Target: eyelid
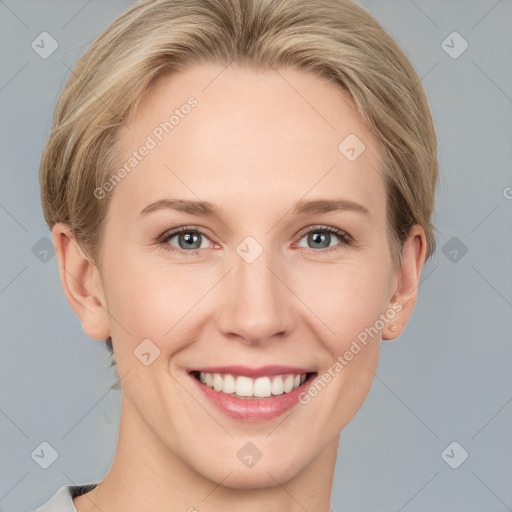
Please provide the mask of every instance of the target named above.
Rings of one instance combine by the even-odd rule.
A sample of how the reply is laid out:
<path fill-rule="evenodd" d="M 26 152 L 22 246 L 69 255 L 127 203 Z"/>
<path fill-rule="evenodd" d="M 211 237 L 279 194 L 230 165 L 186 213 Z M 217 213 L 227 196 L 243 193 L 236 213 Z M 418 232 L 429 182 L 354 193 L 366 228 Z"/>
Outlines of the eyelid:
<path fill-rule="evenodd" d="M 157 238 L 157 241 L 163 241 L 176 235 L 182 232 L 196 232 L 210 239 L 210 238 L 200 227 L 196 226 L 190 226 L 182 226 L 175 228 L 168 229 Z"/>
<path fill-rule="evenodd" d="M 335 227 L 333 226 L 316 224 L 318 225 L 314 225 L 308 226 L 300 231 L 297 235 L 297 237 L 299 240 L 305 235 L 311 232 L 318 231 L 326 231 L 330 233 L 333 233 L 347 242 L 351 243 L 355 241 L 353 237 L 346 231 L 340 228 Z"/>

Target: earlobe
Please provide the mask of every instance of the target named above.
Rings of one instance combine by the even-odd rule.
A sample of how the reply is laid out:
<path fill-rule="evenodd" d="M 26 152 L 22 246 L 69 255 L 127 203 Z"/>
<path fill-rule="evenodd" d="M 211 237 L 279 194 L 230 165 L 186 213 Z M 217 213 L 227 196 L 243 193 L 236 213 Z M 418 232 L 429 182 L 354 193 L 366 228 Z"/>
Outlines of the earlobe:
<path fill-rule="evenodd" d="M 52 236 L 58 259 L 60 279 L 68 302 L 81 321 L 84 332 L 90 337 L 97 340 L 105 340 L 110 334 L 107 309 L 99 272 L 96 266 L 84 252 L 75 239 L 69 225 L 62 223 L 56 223 L 52 229 Z"/>
<path fill-rule="evenodd" d="M 402 260 L 400 268 L 397 272 L 397 288 L 390 302 L 389 307 L 399 311 L 383 330 L 382 340 L 393 340 L 400 336 L 404 329 L 414 309 L 422 270 L 426 257 L 427 250 L 425 233 L 422 227 L 416 224 L 412 226 L 407 239 L 404 243 L 402 253 Z"/>

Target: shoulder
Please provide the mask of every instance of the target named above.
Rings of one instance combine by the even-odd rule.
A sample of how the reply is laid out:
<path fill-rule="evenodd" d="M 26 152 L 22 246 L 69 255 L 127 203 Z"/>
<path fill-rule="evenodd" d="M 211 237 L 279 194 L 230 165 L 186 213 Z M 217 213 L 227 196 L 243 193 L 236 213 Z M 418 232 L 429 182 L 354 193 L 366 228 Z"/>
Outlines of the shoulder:
<path fill-rule="evenodd" d="M 96 483 L 89 484 L 72 486 L 63 486 L 46 502 L 37 508 L 34 512 L 77 512 L 73 502 L 73 498 L 90 491 L 98 484 Z"/>

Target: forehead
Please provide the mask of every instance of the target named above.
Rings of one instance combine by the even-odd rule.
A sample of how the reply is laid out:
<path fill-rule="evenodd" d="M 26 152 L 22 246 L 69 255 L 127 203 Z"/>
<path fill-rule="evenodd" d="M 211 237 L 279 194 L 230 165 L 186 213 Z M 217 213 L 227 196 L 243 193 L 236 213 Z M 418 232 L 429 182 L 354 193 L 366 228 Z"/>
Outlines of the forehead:
<path fill-rule="evenodd" d="M 139 159 L 128 177 L 116 186 L 116 195 L 122 194 L 133 204 L 143 206 L 149 201 L 162 198 L 167 195 L 252 206 L 261 208 L 263 200 L 269 207 L 275 193 L 285 203 L 305 197 L 346 196 L 367 204 L 369 209 L 384 208 L 385 197 L 377 141 L 362 121 L 355 108 L 339 85 L 305 71 L 291 68 L 262 71 L 246 68 L 208 64 L 193 66 L 176 74 L 162 77 L 147 91 L 126 123 L 127 129 L 120 131 L 118 165 L 122 166 L 143 145 L 151 148 Z"/>

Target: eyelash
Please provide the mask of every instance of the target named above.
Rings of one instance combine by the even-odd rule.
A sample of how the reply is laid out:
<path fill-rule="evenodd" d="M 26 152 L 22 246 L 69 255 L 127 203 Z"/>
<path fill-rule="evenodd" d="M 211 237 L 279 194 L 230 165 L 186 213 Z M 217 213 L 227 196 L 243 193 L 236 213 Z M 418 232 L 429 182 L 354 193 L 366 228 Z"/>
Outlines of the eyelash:
<path fill-rule="evenodd" d="M 339 250 L 343 248 L 343 246 L 349 246 L 353 244 L 354 240 L 349 234 L 342 230 L 331 226 L 317 225 L 300 232 L 298 236 L 298 242 L 306 235 L 313 232 L 325 232 L 332 233 L 339 237 L 341 241 L 340 243 L 334 246 L 321 249 L 316 249 L 306 248 L 307 252 L 312 252 L 316 254 L 324 254 Z M 197 249 L 188 251 L 171 245 L 167 242 L 175 236 L 183 232 L 188 232 L 197 233 L 207 238 L 209 237 L 198 228 L 191 226 L 184 226 L 173 230 L 165 232 L 158 238 L 157 242 L 166 250 L 187 256 L 193 256 L 198 254 L 201 249 Z"/>

